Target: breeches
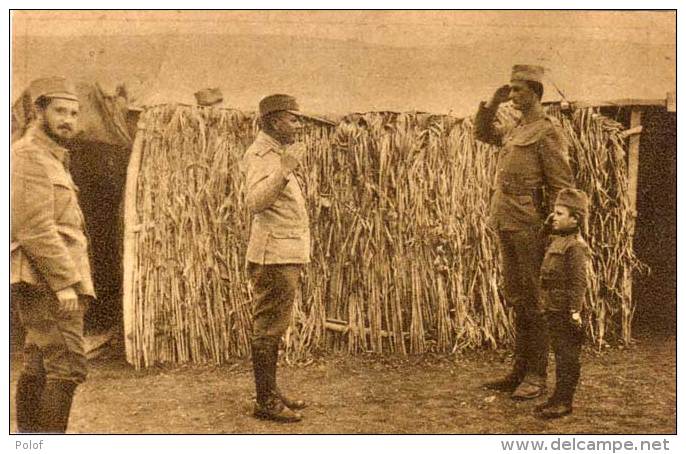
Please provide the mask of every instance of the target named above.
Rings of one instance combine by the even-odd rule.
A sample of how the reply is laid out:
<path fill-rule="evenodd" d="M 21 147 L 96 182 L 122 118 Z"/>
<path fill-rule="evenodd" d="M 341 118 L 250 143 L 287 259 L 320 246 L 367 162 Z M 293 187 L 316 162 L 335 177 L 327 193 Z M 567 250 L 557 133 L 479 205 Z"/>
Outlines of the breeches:
<path fill-rule="evenodd" d="M 532 311 L 543 312 L 540 297 L 540 271 L 545 252 L 544 245 L 536 231 L 499 231 L 498 234 L 502 264 L 503 284 L 504 295 L 508 303 L 516 307 L 521 305 L 529 307 Z"/>
<path fill-rule="evenodd" d="M 540 289 L 539 276 L 544 254 L 544 245 L 535 231 L 498 231 L 502 263 L 503 285 L 503 291 L 506 301 L 515 308 L 515 372 L 522 378 L 529 374 L 544 377 L 547 369 L 548 339 L 545 319 L 540 298 Z"/>
<path fill-rule="evenodd" d="M 248 273 L 253 285 L 253 338 L 273 338 L 280 339 L 289 326 L 294 300 L 300 281 L 301 264 L 275 264 L 261 265 L 248 262 Z"/>
<path fill-rule="evenodd" d="M 49 379 L 63 380 L 81 383 L 87 378 L 87 362 L 84 350 L 83 321 L 87 297 L 79 297 L 79 310 L 64 313 L 59 310 L 59 303 L 53 291 L 47 287 L 22 284 L 15 284 L 12 288 L 12 299 L 16 302 L 21 322 L 26 332 L 24 343 L 24 373 L 37 376 L 44 375 Z"/>

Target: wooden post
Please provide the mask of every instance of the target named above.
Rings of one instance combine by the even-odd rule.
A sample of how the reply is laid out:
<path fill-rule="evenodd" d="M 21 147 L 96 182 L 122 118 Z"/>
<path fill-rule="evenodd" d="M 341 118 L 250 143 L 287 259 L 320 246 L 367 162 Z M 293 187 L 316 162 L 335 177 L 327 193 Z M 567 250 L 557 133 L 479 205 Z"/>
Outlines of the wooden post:
<path fill-rule="evenodd" d="M 138 228 L 138 219 L 136 207 L 137 184 L 142 154 L 142 145 L 144 124 L 139 120 L 137 133 L 133 145 L 128 165 L 124 197 L 124 228 L 123 251 L 123 272 L 122 305 L 125 347 L 127 361 L 131 364 L 135 364 L 135 358 L 133 345 L 134 329 L 133 323 L 134 309 L 134 274 L 136 266 L 136 243 Z"/>
<path fill-rule="evenodd" d="M 628 158 L 628 185 L 631 214 L 630 231 L 633 236 L 635 225 L 637 200 L 638 180 L 639 152 L 640 138 L 640 134 L 633 134 L 629 137 Z M 641 119 L 642 113 L 639 108 L 635 107 L 632 110 L 630 120 L 630 128 L 632 130 L 641 126 Z"/>
<path fill-rule="evenodd" d="M 633 250 L 633 242 L 637 213 L 638 172 L 639 168 L 639 158 L 640 134 L 633 134 L 629 136 L 628 155 L 628 178 L 629 216 L 629 247 Z M 631 306 L 632 296 L 632 276 L 631 269 L 625 269 L 624 274 L 624 294 L 627 304 L 622 314 L 622 327 L 624 342 L 631 342 L 631 326 L 634 310 Z M 641 121 L 642 111 L 637 107 L 633 107 L 631 113 L 629 126 L 631 130 L 641 127 Z"/>

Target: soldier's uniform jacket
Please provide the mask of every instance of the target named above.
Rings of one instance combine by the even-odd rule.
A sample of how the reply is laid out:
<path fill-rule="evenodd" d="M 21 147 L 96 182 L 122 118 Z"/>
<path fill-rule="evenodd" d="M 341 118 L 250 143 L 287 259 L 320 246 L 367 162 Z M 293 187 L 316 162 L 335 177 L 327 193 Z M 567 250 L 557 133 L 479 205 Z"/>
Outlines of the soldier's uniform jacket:
<path fill-rule="evenodd" d="M 24 282 L 35 285 L 48 285 L 54 292 L 73 285 L 78 294 L 95 297 L 91 274 L 84 218 L 78 202 L 78 191 L 65 164 L 68 159 L 68 151 L 49 138 L 38 125 L 34 125 L 12 146 L 11 171 L 11 283 Z"/>
<path fill-rule="evenodd" d="M 513 231 L 539 228 L 558 193 L 561 189 L 574 186 L 574 181 L 568 161 L 566 142 L 559 126 L 554 118 L 544 115 L 534 121 L 527 124 L 519 123 L 510 128 L 495 124 L 496 109 L 490 109 L 482 102 L 475 118 L 475 135 L 478 140 L 494 145 L 503 147 L 499 154 L 495 190 L 491 200 L 490 225 L 496 229 Z"/>
<path fill-rule="evenodd" d="M 590 250 L 587 244 L 578 233 L 563 235 L 553 235 L 550 244 L 547 249 L 541 269 L 541 279 L 542 299 L 545 311 L 581 311 L 587 286 L 587 268 L 590 257 Z"/>
<path fill-rule="evenodd" d="M 264 132 L 260 131 L 255 141 L 245 153 L 241 166 L 246 178 L 246 201 L 253 215 L 246 260 L 258 264 L 287 264 L 310 263 L 310 238 L 309 219 L 302 190 L 297 178 L 293 175 L 286 176 L 282 171 L 280 161 L 284 148 L 281 144 Z"/>

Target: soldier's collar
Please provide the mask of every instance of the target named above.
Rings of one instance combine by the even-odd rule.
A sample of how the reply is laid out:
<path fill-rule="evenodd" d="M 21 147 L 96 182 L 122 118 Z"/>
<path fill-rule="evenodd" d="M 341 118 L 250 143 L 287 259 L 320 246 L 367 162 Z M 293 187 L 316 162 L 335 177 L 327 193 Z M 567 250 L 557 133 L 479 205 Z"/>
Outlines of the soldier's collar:
<path fill-rule="evenodd" d="M 258 135 L 256 139 L 261 145 L 260 149 L 256 153 L 256 155 L 261 157 L 270 151 L 274 151 L 276 153 L 280 155 L 283 151 L 284 146 L 268 134 L 263 131 L 259 131 Z"/>
<path fill-rule="evenodd" d="M 546 116 L 545 112 L 541 111 L 539 111 L 532 115 L 528 122 L 523 121 L 525 120 L 521 116 L 518 121 L 518 125 L 523 126 L 529 125 L 537 122 L 541 120 L 546 118 Z"/>
<path fill-rule="evenodd" d="M 557 230 L 552 230 L 552 234 L 556 236 L 565 237 L 576 235 L 580 232 L 579 226 L 575 226 L 570 228 Z"/>
<path fill-rule="evenodd" d="M 69 157 L 69 151 L 65 148 L 59 145 L 44 132 L 38 123 L 31 125 L 28 132 L 35 141 L 50 151 L 51 154 L 62 163 L 68 163 Z"/>

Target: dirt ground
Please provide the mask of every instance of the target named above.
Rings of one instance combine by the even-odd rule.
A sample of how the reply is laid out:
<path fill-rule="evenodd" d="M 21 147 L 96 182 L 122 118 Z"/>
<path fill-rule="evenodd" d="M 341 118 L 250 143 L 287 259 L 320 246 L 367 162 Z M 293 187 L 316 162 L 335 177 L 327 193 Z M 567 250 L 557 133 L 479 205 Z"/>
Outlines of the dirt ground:
<path fill-rule="evenodd" d="M 587 349 L 583 354 L 582 377 L 573 415 L 556 421 L 542 421 L 531 416 L 532 406 L 541 401 L 515 403 L 504 394 L 490 392 L 481 387 L 482 382 L 507 372 L 511 360 L 506 352 L 472 352 L 461 355 L 432 355 L 386 358 L 366 356 L 354 358 L 340 355 L 317 359 L 307 365 L 279 367 L 279 381 L 284 389 L 311 402 L 301 423 L 288 425 L 261 421 L 251 418 L 253 386 L 250 363 L 246 360 L 220 366 L 160 367 L 136 371 L 117 355 L 92 361 L 89 380 L 76 391 L 69 433 L 112 434 L 216 434 L 220 433 L 341 434 L 369 433 L 380 434 L 485 434 L 605 433 L 622 434 L 667 434 L 676 432 L 676 341 L 673 335 L 639 339 L 629 348 L 612 348 L 599 353 Z M 15 430 L 13 396 L 19 361 L 15 356 L 11 369 L 12 390 L 11 431 Z M 554 381 L 551 375 L 548 385 L 551 390 Z"/>

